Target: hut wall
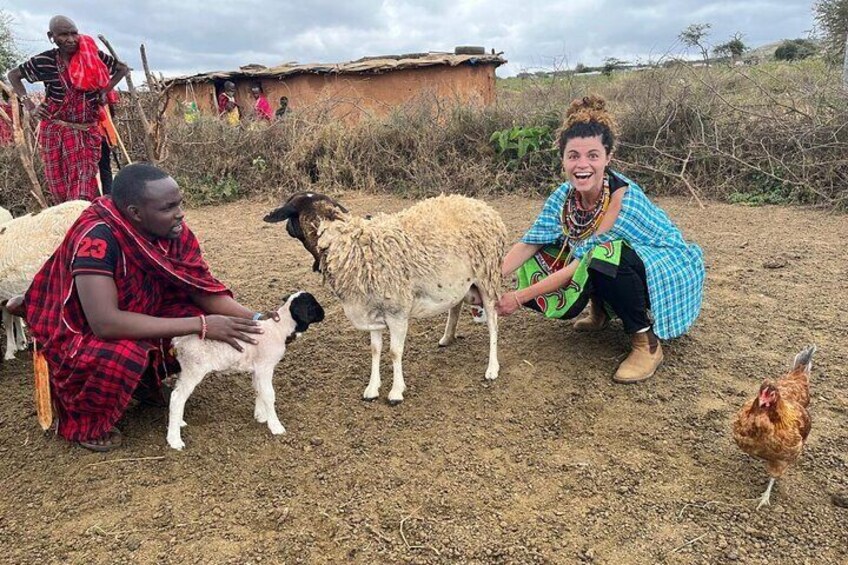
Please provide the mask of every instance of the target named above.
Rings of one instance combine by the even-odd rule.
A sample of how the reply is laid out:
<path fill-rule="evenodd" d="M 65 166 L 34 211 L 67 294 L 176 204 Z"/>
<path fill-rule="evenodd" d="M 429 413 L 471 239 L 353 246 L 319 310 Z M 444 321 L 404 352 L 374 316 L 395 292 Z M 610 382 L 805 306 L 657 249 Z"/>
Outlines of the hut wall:
<path fill-rule="evenodd" d="M 384 116 L 396 107 L 421 101 L 443 105 L 457 104 L 482 107 L 495 102 L 495 67 L 491 65 L 461 65 L 454 67 L 440 65 L 399 70 L 377 74 L 298 74 L 280 78 L 236 79 L 236 98 L 245 115 L 252 114 L 253 101 L 249 87 L 256 82 L 260 83 L 273 109 L 278 109 L 280 96 L 288 96 L 288 108 L 293 111 L 315 110 L 328 112 L 343 120 L 354 121 L 366 116 Z M 214 87 L 211 82 L 194 84 L 190 89 L 178 84 L 171 92 L 170 108 L 176 113 L 180 103 L 193 97 L 202 113 L 216 112 Z"/>

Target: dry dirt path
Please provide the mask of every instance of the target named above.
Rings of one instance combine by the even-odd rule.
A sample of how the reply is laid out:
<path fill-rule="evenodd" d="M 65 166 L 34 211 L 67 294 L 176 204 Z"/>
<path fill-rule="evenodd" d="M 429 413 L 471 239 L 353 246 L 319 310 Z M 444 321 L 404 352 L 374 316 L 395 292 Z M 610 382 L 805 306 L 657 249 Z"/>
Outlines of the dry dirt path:
<path fill-rule="evenodd" d="M 628 346 L 618 326 L 596 335 L 575 335 L 569 325 L 522 314 L 502 321 L 501 378 L 492 385 L 483 382 L 487 351 L 485 330 L 464 313 L 459 330 L 466 337 L 450 348 L 437 349 L 443 319 L 414 322 L 405 354 L 406 401 L 398 407 L 360 401 L 371 363 L 367 334 L 354 331 L 310 267 L 312 258 L 279 226 L 260 222 L 272 203 L 253 201 L 189 211 L 190 223 L 203 241 L 212 267 L 249 305 L 268 309 L 292 289 L 310 289 L 326 307 L 328 317 L 293 345 L 277 372 L 278 411 L 289 434 L 275 438 L 253 420 L 252 386 L 246 376 L 217 376 L 202 383 L 187 405 L 184 453 L 172 452 L 165 443 L 165 411 L 148 408 L 132 410 L 124 420 L 125 449 L 105 455 L 91 453 L 38 431 L 31 399 L 31 363 L 24 359 L 0 365 L 0 482 L 0 562 L 11 563 L 611 563 L 845 563 L 848 558 L 848 510 L 833 503 L 832 494 L 848 495 L 848 294 L 847 217 L 796 208 L 752 208 L 715 204 L 701 211 L 683 199 L 659 199 L 687 236 L 702 244 L 707 256 L 708 282 L 703 313 L 691 335 L 667 345 L 666 362 L 656 378 L 637 386 L 615 385 L 609 377 Z M 813 380 L 813 430 L 806 452 L 777 488 L 773 506 L 757 513 L 754 500 L 767 483 L 762 465 L 736 450 L 728 431 L 731 417 L 764 376 L 779 374 L 798 350 L 812 341 L 819 346 Z M 542 205 L 539 199 L 507 197 L 492 200 L 516 237 Z M 339 196 L 356 213 L 399 210 L 411 203 L 389 196 L 352 193 Z M 387 354 L 382 371 L 391 374 Z"/>

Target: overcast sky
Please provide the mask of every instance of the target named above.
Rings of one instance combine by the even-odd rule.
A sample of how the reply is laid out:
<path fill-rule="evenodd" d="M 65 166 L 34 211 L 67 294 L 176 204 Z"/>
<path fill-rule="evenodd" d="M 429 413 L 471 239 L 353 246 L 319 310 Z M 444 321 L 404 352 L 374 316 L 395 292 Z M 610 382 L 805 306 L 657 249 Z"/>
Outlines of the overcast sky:
<path fill-rule="evenodd" d="M 140 71 L 139 44 L 145 43 L 151 66 L 169 76 L 216 70 L 232 70 L 251 62 L 270 66 L 295 60 L 300 63 L 349 61 L 365 56 L 430 51 L 452 51 L 456 45 L 477 45 L 503 52 L 509 64 L 499 69 L 498 76 L 509 76 L 524 71 L 600 64 L 606 56 L 637 62 L 685 53 L 676 37 L 690 23 L 711 23 L 710 41 L 717 45 L 740 31 L 746 45 L 754 47 L 779 40 L 806 36 L 812 28 L 811 0 L 742 0 L 730 1 L 686 0 L 546 0 L 526 0 L 490 2 L 470 0 L 384 1 L 356 0 L 333 2 L 322 0 L 279 1 L 265 0 L 169 0 L 101 1 L 1 0 L 0 8 L 13 18 L 13 32 L 23 53 L 32 55 L 52 47 L 45 36 L 50 17 L 59 13 L 73 18 L 81 32 L 94 36 L 104 34 L 128 64 Z"/>

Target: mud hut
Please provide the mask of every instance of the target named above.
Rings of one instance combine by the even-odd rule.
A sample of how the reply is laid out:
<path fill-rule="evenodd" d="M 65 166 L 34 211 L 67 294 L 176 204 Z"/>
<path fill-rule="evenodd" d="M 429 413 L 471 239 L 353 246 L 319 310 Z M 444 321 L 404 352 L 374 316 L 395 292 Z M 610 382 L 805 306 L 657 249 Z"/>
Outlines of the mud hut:
<path fill-rule="evenodd" d="M 210 72 L 168 79 L 169 100 L 167 112 L 171 115 L 182 115 L 186 104 L 193 103 L 201 114 L 215 114 L 217 110 L 216 100 L 226 80 L 236 84 L 236 99 L 245 114 L 250 114 L 253 104 L 250 89 L 253 84 L 260 83 L 274 111 L 279 107 L 281 97 L 287 97 L 289 109 L 294 111 L 311 110 L 326 111 L 343 120 L 358 120 L 365 116 L 383 116 L 397 106 L 424 101 L 444 105 L 455 104 L 482 107 L 493 103 L 495 99 L 495 68 L 507 62 L 498 54 L 485 54 L 481 48 L 470 54 L 458 54 L 466 50 L 457 48 L 457 53 L 425 53 L 369 57 L 345 63 L 327 64 L 305 64 L 287 63 L 270 68 L 259 65 L 246 65 L 234 71 Z"/>

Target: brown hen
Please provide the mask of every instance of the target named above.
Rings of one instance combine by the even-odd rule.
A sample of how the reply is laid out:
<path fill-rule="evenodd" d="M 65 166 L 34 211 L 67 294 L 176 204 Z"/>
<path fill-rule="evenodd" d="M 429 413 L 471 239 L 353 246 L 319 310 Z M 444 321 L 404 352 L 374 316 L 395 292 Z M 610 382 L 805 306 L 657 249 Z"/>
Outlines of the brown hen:
<path fill-rule="evenodd" d="M 765 379 L 756 397 L 746 402 L 737 415 L 733 425 L 733 435 L 737 444 L 745 453 L 764 460 L 767 471 L 771 478 L 757 508 L 769 504 L 771 491 L 775 482 L 800 455 L 811 428 L 811 420 L 807 408 L 810 399 L 809 381 L 815 345 L 811 345 L 796 355 L 790 372 L 777 380 Z"/>

